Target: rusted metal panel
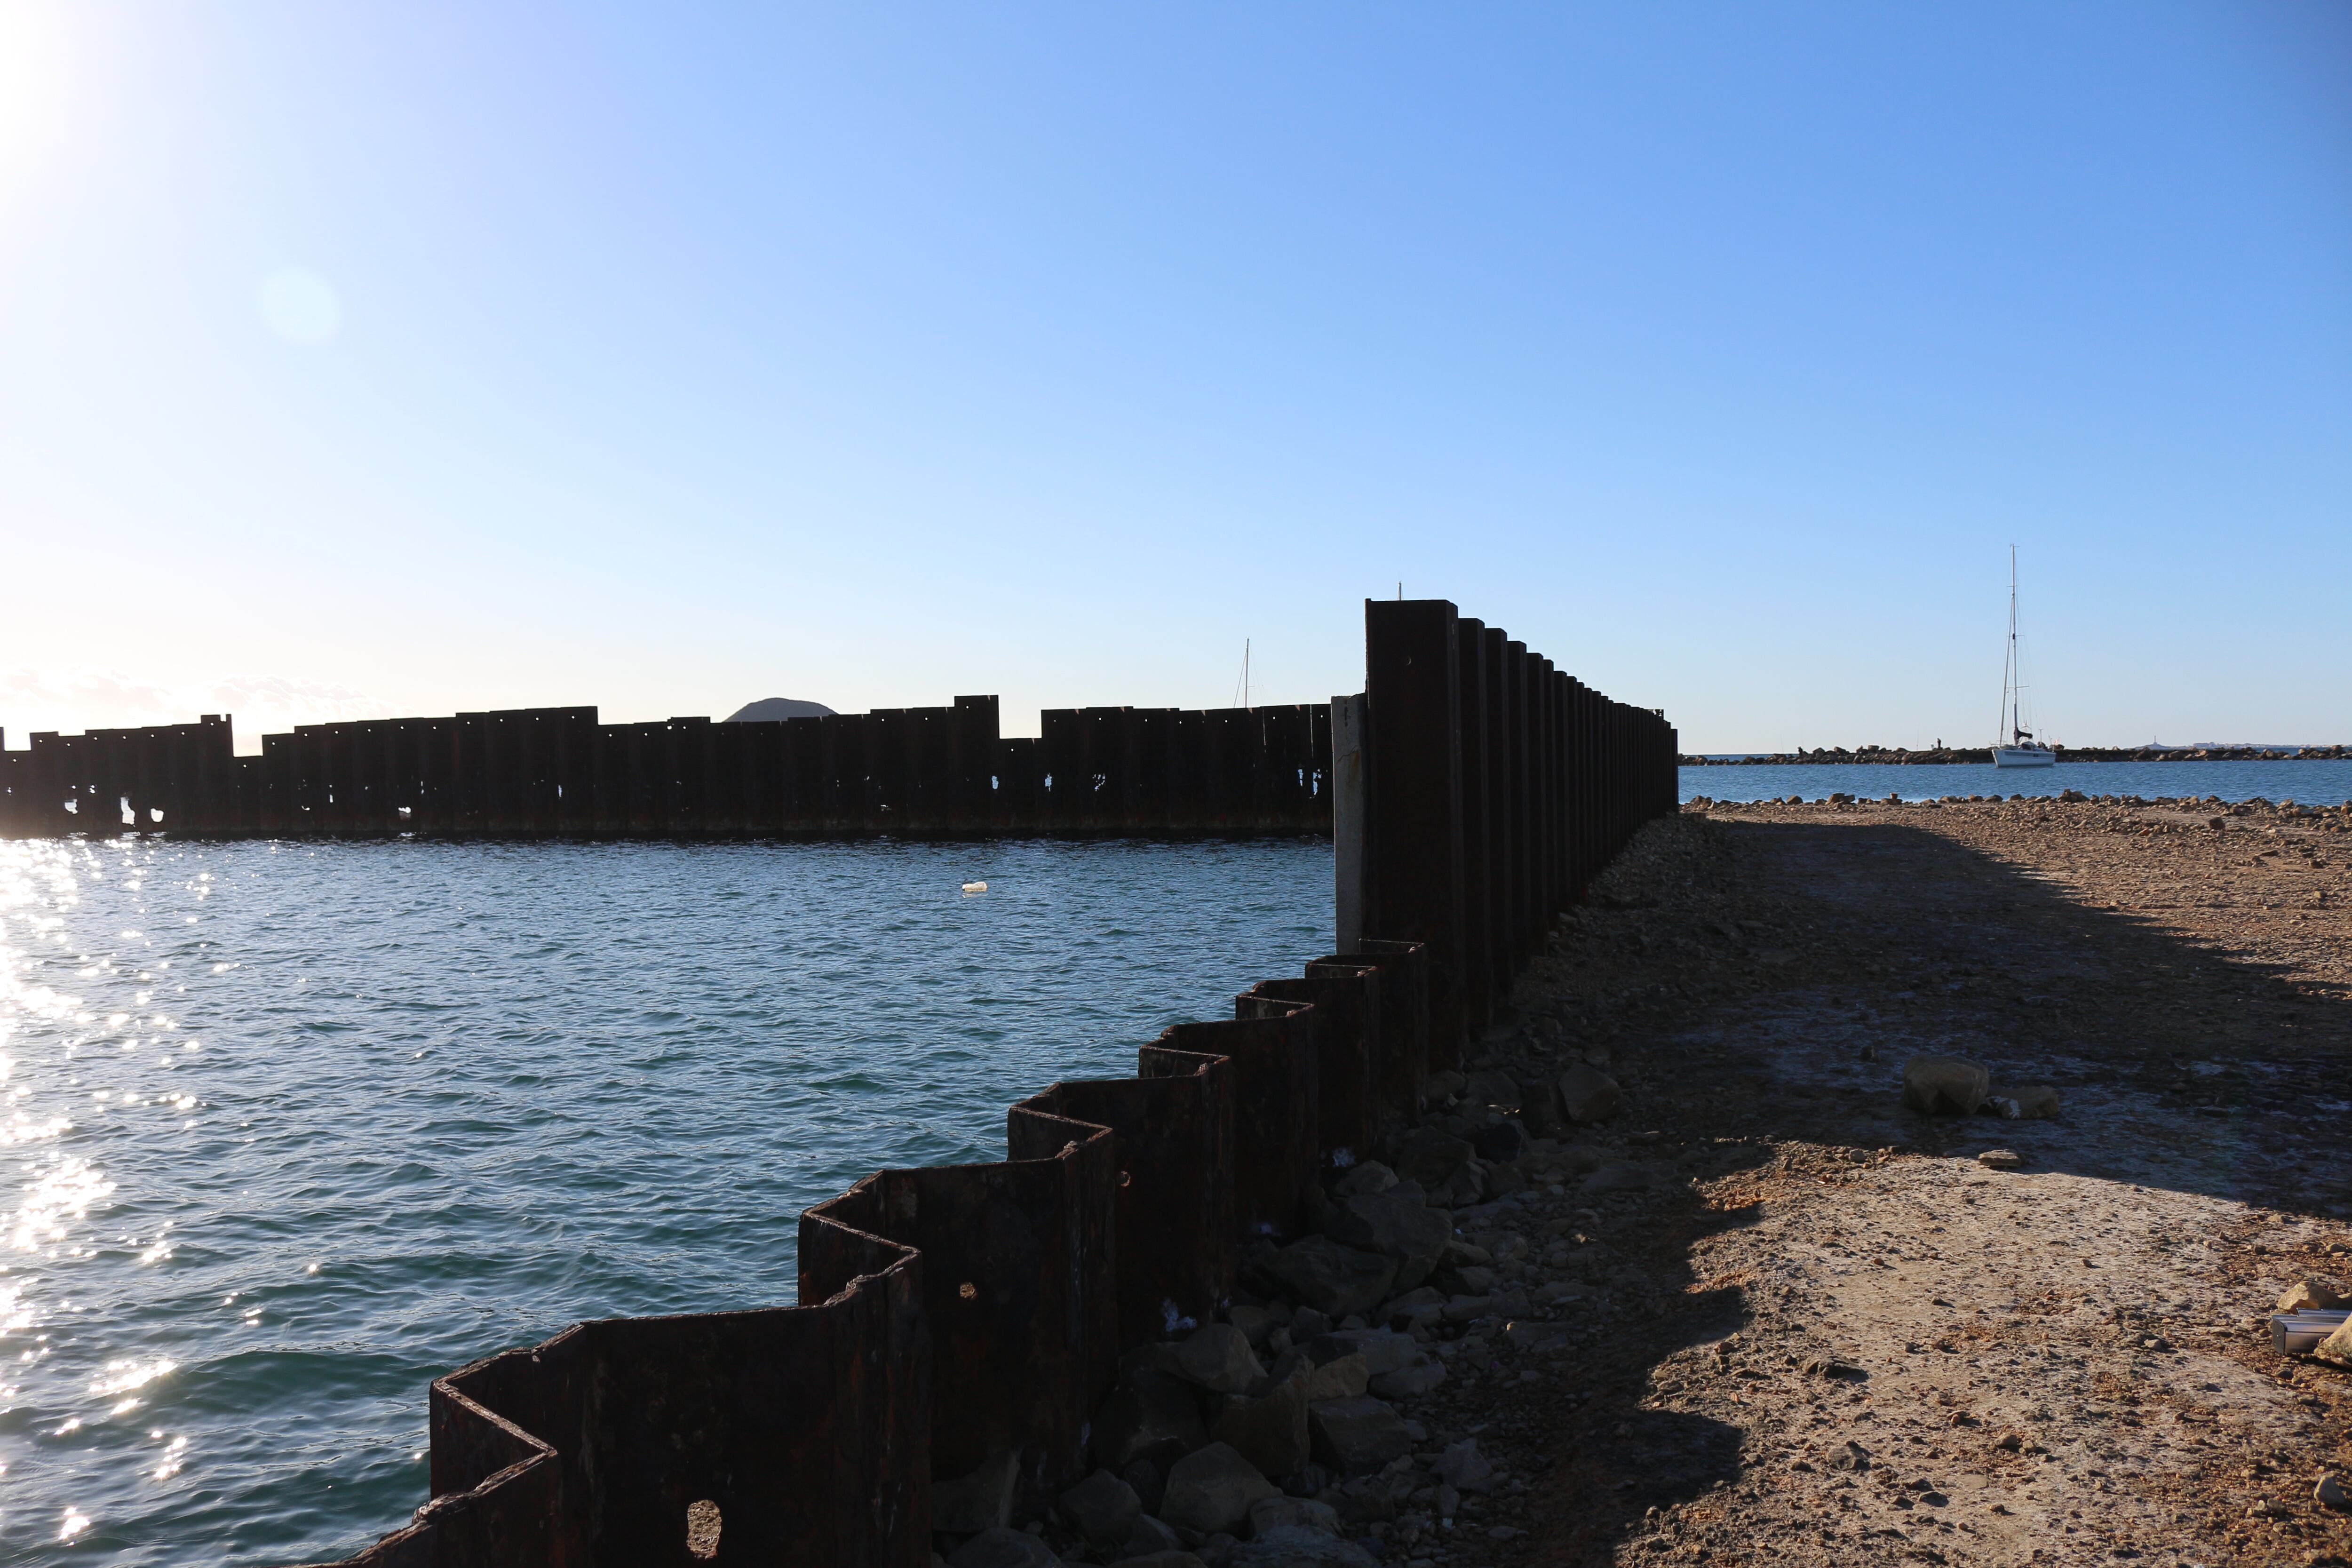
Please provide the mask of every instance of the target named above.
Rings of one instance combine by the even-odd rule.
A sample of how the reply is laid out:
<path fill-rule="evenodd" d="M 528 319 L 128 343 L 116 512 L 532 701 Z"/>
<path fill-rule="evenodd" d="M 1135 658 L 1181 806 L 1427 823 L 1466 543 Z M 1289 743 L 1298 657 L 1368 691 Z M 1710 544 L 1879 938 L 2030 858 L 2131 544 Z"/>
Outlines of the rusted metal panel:
<path fill-rule="evenodd" d="M 1461 933 L 1463 903 L 1461 744 L 1454 605 L 1444 600 L 1367 601 L 1367 837 L 1369 854 L 1367 931 L 1383 938 L 1424 942 L 1430 948 L 1430 1006 L 1433 1034 L 1447 1042 L 1442 1054 L 1453 1055 L 1464 1033 Z"/>
<path fill-rule="evenodd" d="M 992 832 L 1171 835 L 1324 832 L 1331 826 L 1331 727 L 1327 709 L 1292 705 L 1199 712 L 1109 708 L 1051 711 L 1027 761 L 1001 748 L 994 698 L 966 698 L 954 706 L 733 726 L 687 716 L 656 723 L 602 725 L 593 708 L 484 710 L 448 718 L 335 722 L 263 738 L 265 763 L 235 758 L 226 717 L 208 715 L 201 724 L 35 737 L 32 750 L 4 767 L 16 832 L 154 831 L 219 833 L 649 837 L 931 835 Z"/>
<path fill-rule="evenodd" d="M 1172 832 L 1199 833 L 1211 827 L 1210 810 L 1211 791 L 1208 714 L 1196 710 L 1178 710 L 1171 719 L 1171 753 L 1168 790 L 1168 826 Z"/>
<path fill-rule="evenodd" d="M 1421 1113 L 1421 1084 L 1431 1070 L 1459 1066 L 1454 1059 L 1433 1063 L 1430 1053 L 1427 952 L 1423 943 L 1367 937 L 1359 942 L 1357 952 L 1328 962 L 1371 963 L 1379 967 L 1381 1052 L 1374 1071 L 1377 1130 L 1383 1135 L 1418 1122 Z"/>
<path fill-rule="evenodd" d="M 1040 757 L 1037 739 L 1027 737 L 1001 738 L 996 743 L 994 766 L 997 786 L 992 809 L 992 823 L 1000 832 L 1024 833 L 1043 830 L 1043 814 Z"/>
<path fill-rule="evenodd" d="M 951 711 L 948 764 L 950 798 L 947 813 L 948 830 L 959 833 L 975 832 L 991 825 L 996 742 L 999 736 L 999 703 L 994 696 L 975 695 L 955 697 Z"/>
<path fill-rule="evenodd" d="M 1334 944 L 1342 954 L 1358 951 L 1364 929 L 1366 876 L 1363 800 L 1365 762 L 1362 740 L 1365 699 L 1359 694 L 1331 699 L 1329 725 L 1331 759 L 1326 786 L 1334 858 Z"/>
<path fill-rule="evenodd" d="M 1203 714 L 1203 773 L 1208 787 L 1201 829 L 1225 835 L 1248 830 L 1255 821 L 1255 786 L 1262 746 L 1261 730 L 1251 710 L 1210 710 Z"/>
<path fill-rule="evenodd" d="M 1269 980 L 1253 987 L 1249 994 L 1311 1004 L 1320 1016 L 1317 1044 L 1318 1144 L 1324 1163 L 1344 1165 L 1370 1155 L 1376 1145 L 1376 1088 L 1380 1075 L 1379 966 L 1364 959 L 1351 957 L 1308 964 L 1305 978 Z"/>
<path fill-rule="evenodd" d="M 1496 629 L 1490 645 L 1490 658 L 1501 673 L 1502 742 L 1497 756 L 1496 818 L 1504 847 L 1498 868 L 1498 885 L 1514 973 L 1529 960 L 1538 940 L 1533 910 L 1528 894 L 1526 859 L 1526 827 L 1527 694 L 1525 645 Z"/>
<path fill-rule="evenodd" d="M 736 837 L 745 831 L 743 807 L 746 786 L 742 727 L 737 725 L 714 722 L 704 725 L 705 773 L 702 782 L 702 831 L 708 836 Z"/>
<path fill-rule="evenodd" d="M 1123 759 L 1126 710 L 1118 708 L 1090 708 L 1076 710 L 1073 716 L 1066 826 L 1069 831 L 1091 837 L 1115 833 L 1125 829 L 1124 805 L 1129 781 Z M 1061 774 L 1056 773 L 1056 794 L 1062 791 Z"/>
<path fill-rule="evenodd" d="M 879 1204 L 857 1214 L 860 1227 L 917 1249 L 924 1258 L 923 1306 L 931 1342 L 931 1467 L 936 1478 L 960 1477 L 1002 1453 L 1017 1454 L 1024 1488 L 1043 1494 L 1080 1479 L 1085 1458 L 1079 1431 L 1116 1372 L 1117 1283 L 1114 1230 L 1115 1136 L 1108 1130 L 1016 1106 L 1008 1118 L 1009 1141 L 1015 1152 L 1054 1146 L 1050 1157 L 1009 1160 L 1002 1163 L 883 1171 L 871 1179 Z"/>
<path fill-rule="evenodd" d="M 1465 1031 L 1475 1036 L 1490 1022 L 1497 987 L 1495 974 L 1490 827 L 1488 750 L 1492 716 L 1489 709 L 1484 623 L 1464 616 L 1455 621 L 1463 883 L 1459 975 Z"/>
<path fill-rule="evenodd" d="M 803 1216 L 801 1307 L 580 1323 L 536 1348 L 497 1354 L 435 1383 L 431 1395 L 431 1500 L 410 1526 L 348 1561 L 352 1568 L 608 1568 L 704 1563 L 824 1567 L 847 1563 L 919 1568 L 929 1563 L 929 1364 L 921 1311 L 921 1258 L 913 1251 L 822 1213 L 859 1207 L 860 1188 Z M 720 1527 L 714 1557 L 688 1552 L 688 1509 L 699 1501 L 717 1504 Z"/>
<path fill-rule="evenodd" d="M 1180 1324 L 1207 1322 L 1230 1289 L 1235 1262 L 1234 1068 L 1227 1058 L 1158 1047 L 1145 1047 L 1137 1079 L 1059 1082 L 1015 1109 L 1110 1129 L 1116 1138 L 1116 1337 L 1122 1345 L 1164 1337 Z M 1049 1128 L 1041 1135 L 1045 1142 L 1061 1134 Z"/>
<path fill-rule="evenodd" d="M 812 805 L 818 831 L 828 836 L 847 836 L 856 829 L 856 800 L 846 776 L 861 769 L 862 737 L 855 725 L 845 723 L 845 715 L 825 715 L 808 721 L 816 729 L 810 766 L 815 794 Z"/>
<path fill-rule="evenodd" d="M 1077 783 L 1082 744 L 1080 716 L 1076 710 L 1047 710 L 1040 713 L 1040 733 L 1035 743 L 1038 754 L 1037 816 L 1040 826 L 1055 834 L 1076 831 L 1083 804 Z"/>
<path fill-rule="evenodd" d="M 1234 1153 L 1234 1215 L 1236 1235 L 1288 1239 L 1303 1233 L 1320 1152 L 1318 1043 L 1322 1019 L 1310 1004 L 1245 993 L 1235 999 L 1235 1018 L 1174 1025 L 1153 1043 L 1157 1050 L 1224 1058 L 1232 1064 Z"/>

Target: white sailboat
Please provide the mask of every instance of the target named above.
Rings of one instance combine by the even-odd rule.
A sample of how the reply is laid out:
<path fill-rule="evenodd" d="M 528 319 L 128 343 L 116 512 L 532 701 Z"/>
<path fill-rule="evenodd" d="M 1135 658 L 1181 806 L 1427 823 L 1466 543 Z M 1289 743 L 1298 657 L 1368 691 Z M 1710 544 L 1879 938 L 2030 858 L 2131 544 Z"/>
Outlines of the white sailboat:
<path fill-rule="evenodd" d="M 2018 644 L 2016 547 L 2012 545 L 2008 645 L 2005 664 L 2001 721 L 1992 753 L 1996 767 L 2040 767 L 2055 765 L 2056 752 L 2023 728 L 2020 702 L 2023 687 Z"/>

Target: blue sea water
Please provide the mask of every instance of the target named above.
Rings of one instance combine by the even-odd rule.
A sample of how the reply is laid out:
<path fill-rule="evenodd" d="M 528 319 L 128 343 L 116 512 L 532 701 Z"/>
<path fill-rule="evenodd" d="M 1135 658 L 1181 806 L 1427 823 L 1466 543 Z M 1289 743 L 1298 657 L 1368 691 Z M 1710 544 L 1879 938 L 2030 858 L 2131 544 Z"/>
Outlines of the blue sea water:
<path fill-rule="evenodd" d="M 1912 801 L 1975 795 L 2053 796 L 2069 788 L 2086 795 L 2138 795 L 2146 799 L 2216 796 L 2226 802 L 2291 799 L 2306 805 L 2336 805 L 2352 800 L 2352 760 L 2063 763 L 2045 768 L 1997 768 L 1991 764 L 1747 764 L 1682 767 L 1679 772 L 1680 800 L 1754 801 L 1798 796 L 1820 801 L 1834 791 L 1863 798 L 1884 799 L 1890 792 Z"/>
<path fill-rule="evenodd" d="M 425 1496 L 425 1385 L 434 1375 L 586 1318 L 789 1302 L 797 1213 L 880 1166 L 1002 1158 L 1005 1106 L 1060 1077 L 1130 1074 L 1136 1047 L 1178 1019 L 1230 1016 L 1233 994 L 1329 950 L 1330 851 L 1325 842 L 771 845 L 214 844 L 129 840 L 0 843 L 0 1561 L 277 1563 L 342 1556 L 401 1524 Z"/>

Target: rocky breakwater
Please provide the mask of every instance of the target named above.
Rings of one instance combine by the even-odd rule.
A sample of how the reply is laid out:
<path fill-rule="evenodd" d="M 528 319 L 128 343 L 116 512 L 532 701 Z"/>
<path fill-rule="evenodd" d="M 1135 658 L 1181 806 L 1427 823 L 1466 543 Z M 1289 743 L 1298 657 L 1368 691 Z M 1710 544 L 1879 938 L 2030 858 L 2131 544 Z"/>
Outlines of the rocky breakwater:
<path fill-rule="evenodd" d="M 1535 1205 L 1551 1206 L 1570 1182 L 1609 1188 L 1620 1168 L 1572 1136 L 1580 1124 L 1612 1115 L 1620 1091 L 1604 1071 L 1580 1060 L 1562 1074 L 1514 1073 L 1502 1068 L 1434 1074 L 1422 1086 L 1432 1120 L 1388 1141 L 1386 1161 L 1365 1160 L 1328 1172 L 1315 1195 L 1315 1232 L 1282 1246 L 1260 1238 L 1219 1318 L 1126 1354 L 1116 1386 L 1088 1422 L 1091 1475 L 1062 1493 L 1043 1517 L 1014 1521 L 1019 1479 L 1009 1461 L 933 1489 L 933 1519 L 949 1568 L 1037 1568 L 1077 1561 L 1153 1568 L 1360 1568 L 1418 1554 L 1467 1529 L 1509 1478 L 1472 1436 L 1432 1426 L 1423 1412 L 1463 1357 L 1482 1365 L 1498 1343 L 1532 1361 L 1558 1356 L 1570 1343 L 1570 1320 L 1592 1294 L 1584 1283 L 1549 1278 L 1528 1258 L 1532 1247 L 1557 1245 L 1566 1222 L 1546 1225 Z"/>

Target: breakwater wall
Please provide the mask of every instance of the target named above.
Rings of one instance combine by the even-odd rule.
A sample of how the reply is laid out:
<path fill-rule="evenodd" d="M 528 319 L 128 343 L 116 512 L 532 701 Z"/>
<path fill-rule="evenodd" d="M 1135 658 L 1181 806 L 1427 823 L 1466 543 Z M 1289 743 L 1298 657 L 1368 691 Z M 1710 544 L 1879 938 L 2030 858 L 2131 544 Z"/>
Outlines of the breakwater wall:
<path fill-rule="evenodd" d="M 1735 756 L 1682 755 L 1678 760 L 1681 766 L 1783 765 L 1990 763 L 1994 760 L 1990 747 L 1910 750 L 1867 746 L 1855 751 L 1833 748 L 1781 753 Z M 2170 748 L 2053 747 L 2061 763 L 2121 762 L 2344 760 L 2347 752 L 2343 745 L 2289 748 L 2235 746 Z"/>
<path fill-rule="evenodd" d="M 313 725 L 264 737 L 260 755 L 235 756 L 228 716 L 206 715 L 194 724 L 32 735 L 29 750 L 0 752 L 0 837 L 152 831 L 209 837 L 394 836 L 636 837 L 1295 834 L 1328 831 L 1329 710 L 1321 704 L 1200 711 L 1121 708 L 1045 710 L 1037 738 L 1000 736 L 998 699 L 973 695 L 943 706 L 737 724 L 694 717 L 633 724 L 600 724 L 594 707 L 533 709 Z"/>
<path fill-rule="evenodd" d="M 1609 700 L 1444 601 L 1368 602 L 1366 689 L 1331 704 L 1331 806 L 1339 948 L 1237 995 L 1230 1016 L 1177 1025 L 1139 1047 L 1134 1077 L 1056 1083 L 1009 1108 L 1003 1162 L 878 1172 L 798 1216 L 798 1306 L 579 1323 L 538 1346 L 499 1353 L 436 1381 L 430 1391 L 430 1500 L 410 1525 L 346 1561 L 345 1568 L 618 1568 L 707 1563 L 929 1568 L 935 1487 L 968 1515 L 980 1490 L 1030 1510 L 1094 1469 L 1123 1355 L 1218 1320 L 1251 1261 L 1309 1232 L 1335 1173 L 1390 1149 L 1420 1121 L 1427 1075 L 1451 1068 L 1564 910 L 1645 820 L 1676 811 L 1675 733 L 1659 713 Z"/>

